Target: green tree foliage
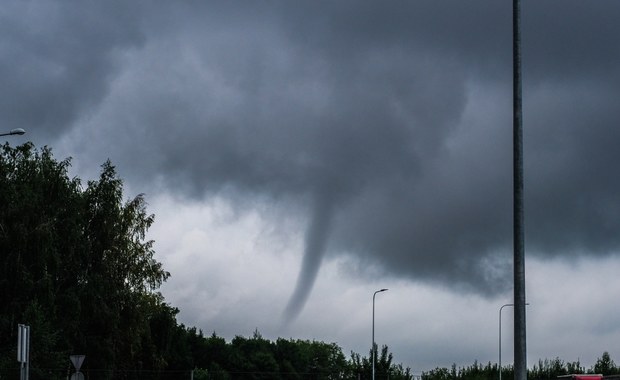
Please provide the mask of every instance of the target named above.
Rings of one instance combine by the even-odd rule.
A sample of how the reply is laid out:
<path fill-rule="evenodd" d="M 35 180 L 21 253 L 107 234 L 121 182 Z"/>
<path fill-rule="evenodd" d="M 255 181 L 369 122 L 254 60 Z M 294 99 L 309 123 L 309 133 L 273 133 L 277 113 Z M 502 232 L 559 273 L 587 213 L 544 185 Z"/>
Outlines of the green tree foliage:
<path fill-rule="evenodd" d="M 205 358 L 205 361 L 196 360 L 196 366 L 203 373 L 208 373 L 211 379 L 300 379 L 352 379 L 371 379 L 370 360 L 353 353 L 352 360 L 347 361 L 338 344 L 304 340 L 285 339 L 279 338 L 274 342 L 264 339 L 256 330 L 251 338 L 237 336 L 229 343 L 214 334 L 207 339 L 193 328 L 188 330 L 195 337 L 192 351 L 195 358 Z M 405 369 L 400 365 L 392 365 L 392 355 L 388 350 L 387 346 L 383 346 L 381 354 L 378 359 L 376 379 L 386 379 L 409 380 L 413 378 L 409 368 Z"/>
<path fill-rule="evenodd" d="M 457 368 L 454 364 L 450 370 L 444 367 L 442 368 L 437 368 L 428 372 L 422 372 L 422 380 L 460 380 L 464 379 L 471 380 L 495 380 L 498 378 L 497 365 L 489 363 L 483 366 L 476 361 L 470 366 Z M 510 379 L 513 371 L 503 371 L 501 376 L 510 375 L 504 378 Z"/>
<path fill-rule="evenodd" d="M 592 372 L 599 374 L 606 375 L 604 376 L 611 375 L 616 375 L 620 374 L 620 368 L 615 365 L 614 361 L 610 357 L 609 352 L 604 352 L 601 358 L 598 358 L 595 364 L 592 369 Z"/>
<path fill-rule="evenodd" d="M 593 374 L 611 375 L 620 374 L 620 370 L 611 359 L 608 353 L 604 352 L 601 358 L 597 359 L 596 363 L 590 370 L 586 371 L 579 361 L 571 362 L 565 362 L 559 358 L 539 360 L 528 372 L 527 376 L 529 380 L 553 380 L 560 376 L 572 374 L 582 374 L 586 373 Z M 444 368 L 439 368 L 426 372 L 422 372 L 422 380 L 494 380 L 498 378 L 498 367 L 489 363 L 485 366 L 481 366 L 476 361 L 474 365 L 457 369 L 456 365 L 452 366 L 451 370 Z M 511 366 L 502 367 L 502 379 L 513 379 L 513 370 Z"/>
<path fill-rule="evenodd" d="M 49 148 L 35 149 L 31 143 L 14 148 L 5 143 L 0 156 L 0 312 L 0 351 L 2 358 L 0 369 L 15 367 L 14 356 L 17 323 L 23 323 L 31 325 L 31 377 L 48 376 L 51 369 L 66 368 L 69 354 L 86 354 L 88 367 L 118 370 L 134 368 L 139 358 L 149 369 L 162 364 L 161 352 L 151 349 L 151 356 L 145 358 L 143 354 L 153 342 L 150 329 L 151 319 L 164 315 L 176 324 L 175 311 L 167 307 L 156 290 L 169 275 L 153 257 L 152 242 L 145 240 L 146 233 L 153 221 L 153 216 L 146 213 L 145 201 L 141 195 L 124 202 L 122 183 L 110 162 L 103 163 L 99 180 L 89 182 L 84 190 L 79 179 L 68 177 L 69 159 L 56 161 Z"/>
<path fill-rule="evenodd" d="M 388 351 L 388 346 L 383 345 L 379 354 L 376 344 L 373 348 L 376 356 L 375 371 L 375 379 L 388 379 L 405 380 L 413 378 L 410 368 L 405 368 L 400 364 L 393 364 L 393 355 Z M 345 378 L 358 379 L 372 379 L 372 357 L 373 351 L 369 351 L 368 359 L 354 352 L 351 353 L 351 357 L 345 374 Z"/>
<path fill-rule="evenodd" d="M 539 360 L 538 364 L 535 364 L 528 374 L 531 379 L 535 380 L 554 379 L 558 376 L 566 375 L 571 374 L 583 373 L 581 369 L 574 371 L 577 369 L 569 365 L 559 358 L 556 358 L 552 360 L 544 359 L 546 360 Z"/>

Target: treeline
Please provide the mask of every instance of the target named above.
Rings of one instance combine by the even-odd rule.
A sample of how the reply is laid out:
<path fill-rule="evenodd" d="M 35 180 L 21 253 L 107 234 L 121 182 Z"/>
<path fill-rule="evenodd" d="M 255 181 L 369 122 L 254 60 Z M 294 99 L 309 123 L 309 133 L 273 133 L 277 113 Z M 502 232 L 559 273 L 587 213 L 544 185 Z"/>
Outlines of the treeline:
<path fill-rule="evenodd" d="M 600 374 L 605 376 L 614 375 L 620 375 L 620 369 L 610 357 L 609 352 L 604 352 L 592 367 L 586 370 L 579 361 L 571 362 L 566 362 L 558 358 L 541 360 L 526 372 L 528 380 L 546 380 L 555 379 L 559 376 L 573 374 Z M 455 364 L 449 369 L 444 367 L 421 373 L 422 380 L 497 380 L 499 376 L 498 368 L 497 364 L 488 363 L 484 366 L 476 362 L 470 366 L 457 368 Z M 514 372 L 512 366 L 502 366 L 502 379 L 514 379 Z"/>
<path fill-rule="evenodd" d="M 290 379 L 364 379 L 368 380 L 372 379 L 371 350 L 367 358 L 353 352 L 348 360 L 337 344 L 314 341 L 279 338 L 275 341 L 264 339 L 257 330 L 251 338 L 237 336 L 229 342 L 214 334 L 205 338 L 202 332 L 190 327 L 186 332 L 185 344 L 176 352 L 186 358 L 184 363 L 179 362 L 180 368 L 195 368 L 193 375 L 194 380 L 265 379 L 283 380 Z M 393 363 L 393 356 L 384 345 L 376 354 L 377 360 L 375 365 L 376 379 L 408 380 L 413 378 L 410 369 Z"/>

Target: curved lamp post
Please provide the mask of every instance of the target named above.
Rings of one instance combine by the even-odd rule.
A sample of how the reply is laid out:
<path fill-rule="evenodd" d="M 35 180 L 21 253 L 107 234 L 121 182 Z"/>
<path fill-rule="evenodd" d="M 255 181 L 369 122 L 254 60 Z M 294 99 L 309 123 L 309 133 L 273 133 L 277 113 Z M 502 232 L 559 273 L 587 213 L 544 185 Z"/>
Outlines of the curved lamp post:
<path fill-rule="evenodd" d="M 374 336 L 375 316 L 375 297 L 377 293 L 383 292 L 389 290 L 385 288 L 378 290 L 373 293 L 373 300 L 372 321 L 372 345 L 371 349 L 372 353 L 372 380 L 375 380 L 375 363 L 376 359 L 375 354 L 375 340 Z"/>
<path fill-rule="evenodd" d="M 502 370 L 501 361 L 501 331 L 502 333 L 501 324 L 501 316 L 502 310 L 504 307 L 511 306 L 515 306 L 513 305 L 515 304 L 511 303 L 509 304 L 505 304 L 500 307 L 499 312 L 499 361 L 498 366 L 499 376 L 499 380 L 501 380 L 501 374 Z M 524 304 L 529 306 L 529 303 Z"/>
<path fill-rule="evenodd" d="M 501 326 L 501 317 L 502 309 L 505 307 L 510 306 L 514 306 L 514 304 L 505 304 L 500 307 L 499 312 L 499 362 L 498 366 L 499 370 L 499 380 L 501 380 L 501 374 L 502 370 L 501 363 L 501 331 L 502 333 Z"/>
<path fill-rule="evenodd" d="M 0 136 L 19 135 L 22 135 L 26 133 L 26 132 L 24 129 L 20 128 L 15 128 L 17 129 L 12 129 L 12 130 L 6 133 L 0 133 Z"/>

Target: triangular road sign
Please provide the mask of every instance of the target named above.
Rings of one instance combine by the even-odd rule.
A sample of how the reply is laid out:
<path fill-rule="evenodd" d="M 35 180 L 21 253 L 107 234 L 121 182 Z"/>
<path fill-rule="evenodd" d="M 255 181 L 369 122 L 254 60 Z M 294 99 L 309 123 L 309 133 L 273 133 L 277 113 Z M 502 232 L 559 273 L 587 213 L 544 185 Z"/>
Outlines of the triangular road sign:
<path fill-rule="evenodd" d="M 70 359 L 76 370 L 77 371 L 79 371 L 85 358 L 85 355 L 70 355 Z"/>

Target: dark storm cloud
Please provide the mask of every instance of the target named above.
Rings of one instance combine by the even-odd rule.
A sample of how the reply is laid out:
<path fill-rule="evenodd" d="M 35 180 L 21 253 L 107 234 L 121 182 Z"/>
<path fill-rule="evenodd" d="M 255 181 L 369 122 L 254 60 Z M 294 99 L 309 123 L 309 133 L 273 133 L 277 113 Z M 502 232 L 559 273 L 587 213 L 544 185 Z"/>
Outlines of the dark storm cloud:
<path fill-rule="evenodd" d="M 42 18 L 36 27 L 16 21 L 2 29 L 10 36 L 2 46 L 4 59 L 1 79 L 18 97 L 3 92 L 2 117 L 19 125 L 38 123 L 62 130 L 72 128 L 77 141 L 100 141 L 83 149 L 98 162 L 110 156 L 130 182 L 161 180 L 172 191 L 200 198 L 218 194 L 236 199 L 257 197 L 308 215 L 307 255 L 296 293 L 302 301 L 288 306 L 292 316 L 302 307 L 325 253 L 353 255 L 397 275 L 487 293 L 505 290 L 512 241 L 511 196 L 511 6 L 498 1 L 290 2 L 161 3 L 143 10 L 107 5 L 100 10 L 87 3 L 67 14 L 57 11 L 51 20 L 16 4 L 1 17 L 15 21 L 15 12 Z M 612 253 L 620 247 L 619 178 L 613 170 L 619 160 L 620 53 L 618 44 L 620 5 L 617 1 L 557 1 L 523 1 L 524 120 L 526 161 L 526 245 L 537 255 Z"/>
<path fill-rule="evenodd" d="M 0 45 L 0 115 L 5 129 L 22 128 L 44 140 L 69 129 L 77 116 L 96 106 L 106 93 L 110 78 L 114 71 L 115 55 L 119 50 L 140 44 L 142 37 L 136 27 L 140 13 L 131 3 L 120 1 L 103 2 L 91 1 L 76 2 L 34 1 L 4 1 L 0 13 L 0 34 L 2 38 Z"/>

